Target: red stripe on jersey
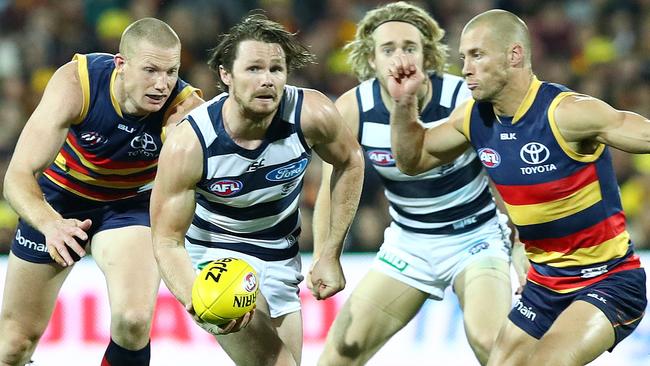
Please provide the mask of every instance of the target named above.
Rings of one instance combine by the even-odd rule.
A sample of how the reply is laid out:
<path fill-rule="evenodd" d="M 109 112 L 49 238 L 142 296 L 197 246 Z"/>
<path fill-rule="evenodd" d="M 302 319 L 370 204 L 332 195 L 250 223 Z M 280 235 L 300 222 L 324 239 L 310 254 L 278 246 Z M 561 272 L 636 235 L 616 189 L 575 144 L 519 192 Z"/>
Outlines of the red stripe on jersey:
<path fill-rule="evenodd" d="M 109 182 L 139 182 L 143 185 L 151 182 L 155 178 L 156 170 L 153 170 L 146 173 L 136 173 L 128 175 L 104 175 L 96 172 L 92 172 L 99 176 L 95 178 L 87 168 L 77 162 L 72 155 L 62 149 L 61 153 L 66 160 L 66 165 L 71 169 L 94 179 Z"/>
<path fill-rule="evenodd" d="M 112 161 L 110 158 L 100 157 L 87 151 L 77 142 L 76 138 L 72 132 L 68 132 L 67 140 L 73 148 L 81 153 L 82 157 L 92 164 L 108 169 L 118 169 L 141 168 L 153 167 L 157 163 L 157 159 L 147 160 L 149 161 L 138 160 L 123 162 Z"/>
<path fill-rule="evenodd" d="M 632 255 L 619 265 L 602 275 L 591 278 L 584 278 L 577 276 L 566 276 L 562 277 L 544 276 L 535 270 L 534 266 L 529 267 L 528 278 L 532 281 L 552 290 L 567 292 L 585 287 L 602 280 L 615 273 L 633 269 L 640 268 L 640 261 L 638 255 Z"/>
<path fill-rule="evenodd" d="M 80 193 L 91 198 L 103 201 L 109 201 L 121 199 L 131 197 L 137 195 L 137 189 L 111 194 L 95 191 L 82 186 L 70 180 L 63 176 L 48 168 L 45 172 L 50 178 L 55 180 L 63 186 Z"/>
<path fill-rule="evenodd" d="M 533 247 L 541 249 L 547 252 L 557 252 L 568 253 L 580 248 L 586 248 L 596 246 L 604 242 L 617 236 L 626 230 L 625 214 L 621 211 L 598 223 L 592 226 L 566 236 L 558 238 L 551 238 L 535 240 L 527 240 L 519 238 L 525 244 L 526 248 Z"/>
<path fill-rule="evenodd" d="M 524 205 L 550 202 L 564 198 L 577 191 L 598 179 L 595 164 L 589 164 L 588 166 L 570 176 L 550 182 L 530 185 L 503 185 L 495 184 L 499 192 L 507 204 L 512 205 Z"/>

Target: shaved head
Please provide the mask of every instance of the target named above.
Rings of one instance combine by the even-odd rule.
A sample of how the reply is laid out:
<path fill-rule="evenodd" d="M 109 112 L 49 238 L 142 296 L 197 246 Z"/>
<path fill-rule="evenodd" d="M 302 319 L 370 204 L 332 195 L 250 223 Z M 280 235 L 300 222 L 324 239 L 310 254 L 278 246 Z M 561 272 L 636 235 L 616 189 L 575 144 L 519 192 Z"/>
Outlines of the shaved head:
<path fill-rule="evenodd" d="M 480 28 L 482 32 L 489 36 L 491 43 L 506 50 L 515 44 L 519 44 L 524 50 L 524 58 L 527 66 L 531 67 L 531 44 L 529 32 L 525 23 L 518 17 L 512 13 L 504 10 L 496 9 L 487 11 L 476 16 L 467 23 L 463 30 L 463 34 Z"/>
<path fill-rule="evenodd" d="M 119 52 L 127 58 L 133 56 L 135 50 L 139 48 L 139 42 L 145 41 L 158 48 L 167 49 L 178 47 L 180 48 L 180 41 L 178 36 L 168 24 L 156 18 L 143 18 L 129 25 L 125 30 L 122 35 L 119 47 Z"/>

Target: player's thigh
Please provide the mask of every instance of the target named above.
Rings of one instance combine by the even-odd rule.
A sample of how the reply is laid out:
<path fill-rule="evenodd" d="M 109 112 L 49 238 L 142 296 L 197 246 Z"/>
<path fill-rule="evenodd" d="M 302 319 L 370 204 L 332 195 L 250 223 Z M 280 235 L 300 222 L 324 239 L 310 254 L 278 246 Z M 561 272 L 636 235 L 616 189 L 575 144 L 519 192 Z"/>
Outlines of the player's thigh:
<path fill-rule="evenodd" d="M 361 353 L 373 353 L 415 316 L 429 295 L 404 283 L 376 270 L 370 270 L 362 279 L 353 291 L 336 318 L 327 338 L 328 353 L 335 351 L 345 357 L 354 359 Z"/>
<path fill-rule="evenodd" d="M 275 318 L 271 318 L 271 322 L 277 332 L 279 337 L 295 358 L 298 364 L 300 364 L 303 344 L 303 335 L 302 316 L 301 311 L 297 311 Z"/>
<path fill-rule="evenodd" d="M 54 307 L 58 293 L 71 268 L 63 268 L 54 263 L 43 264 L 29 262 L 10 254 L 8 260 L 8 266 L 6 275 L 0 320 L 1 327 L 0 334 L 5 335 L 19 331 L 23 336 L 39 338 L 44 331 L 48 323 Z"/>
<path fill-rule="evenodd" d="M 482 334 L 489 333 L 489 338 L 495 339 L 498 332 L 512 306 L 512 292 L 508 262 L 500 258 L 492 257 L 484 257 L 469 264 L 454 280 L 454 290 L 459 300 L 463 313 L 466 331 L 472 336 L 478 337 Z"/>
<path fill-rule="evenodd" d="M 538 340 L 533 337 L 517 326 L 511 320 L 506 320 L 499 333 L 497 339 L 489 357 L 488 366 L 515 366 L 528 365 L 527 360 L 534 348 Z"/>
<path fill-rule="evenodd" d="M 612 346 L 615 340 L 614 330 L 610 321 L 602 311 L 595 306 L 585 301 L 575 301 L 560 314 L 551 327 L 539 341 L 531 357 L 530 362 L 547 362 L 557 365 L 583 365 L 589 363 Z"/>
<path fill-rule="evenodd" d="M 287 365 L 298 364 L 299 355 L 294 355 L 290 347 L 281 339 L 273 322 L 282 322 L 286 316 L 272 320 L 269 315 L 269 308 L 264 296 L 260 294 L 257 299 L 256 310 L 254 317 L 247 327 L 236 333 L 216 336 L 217 341 L 224 350 L 237 365 Z M 302 344 L 302 322 L 297 322 L 292 317 L 281 332 L 286 333 L 295 332 L 295 336 Z M 300 318 L 300 312 L 296 312 L 289 315 L 297 314 Z"/>
<path fill-rule="evenodd" d="M 92 238 L 92 255 L 105 276 L 107 284 L 112 313 L 123 313 L 127 310 L 142 309 L 152 312 L 159 286 L 160 278 L 153 252 L 150 228 L 145 226 L 129 226 L 120 228 L 112 229 L 99 232 Z"/>

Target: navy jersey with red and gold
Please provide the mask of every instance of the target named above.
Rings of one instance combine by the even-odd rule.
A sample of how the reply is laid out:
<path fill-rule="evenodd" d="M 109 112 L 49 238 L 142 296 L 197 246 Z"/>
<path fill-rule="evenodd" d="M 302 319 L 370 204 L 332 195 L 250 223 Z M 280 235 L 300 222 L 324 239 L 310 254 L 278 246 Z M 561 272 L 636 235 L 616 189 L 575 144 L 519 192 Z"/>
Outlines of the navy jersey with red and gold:
<path fill-rule="evenodd" d="M 639 257 L 634 254 L 620 200 L 619 191 L 609 152 L 604 144 L 599 145 L 591 155 L 574 152 L 561 135 L 554 119 L 554 112 L 560 100 L 574 93 L 563 86 L 534 79 L 524 101 L 512 118 L 496 117 L 491 103 L 470 102 L 465 114 L 464 131 L 504 200 L 511 220 L 516 226 L 531 263 L 528 280 L 557 292 L 568 293 L 592 284 L 620 271 L 640 267 Z"/>
<path fill-rule="evenodd" d="M 53 163 L 44 172 L 38 183 L 56 191 L 66 192 L 95 201 L 114 201 L 136 196 L 140 193 L 150 191 L 155 174 L 163 137 L 163 123 L 175 106 L 183 101 L 193 93 L 198 91 L 182 80 L 178 80 L 167 101 L 160 111 L 141 117 L 130 116 L 122 113 L 118 103 L 112 92 L 116 74 L 113 55 L 101 53 L 94 53 L 85 55 L 78 54 L 72 59 L 77 61 L 79 77 L 83 93 L 83 108 L 77 121 L 70 128 L 64 144 Z"/>

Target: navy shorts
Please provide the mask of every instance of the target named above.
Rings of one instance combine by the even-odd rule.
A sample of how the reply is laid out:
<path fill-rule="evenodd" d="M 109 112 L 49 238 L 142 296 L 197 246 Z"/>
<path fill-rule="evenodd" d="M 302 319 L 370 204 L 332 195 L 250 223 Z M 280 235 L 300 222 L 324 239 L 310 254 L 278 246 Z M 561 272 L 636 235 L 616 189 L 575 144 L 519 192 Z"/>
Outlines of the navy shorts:
<path fill-rule="evenodd" d="M 65 218 L 74 218 L 80 220 L 91 219 L 93 224 L 88 232 L 89 239 L 96 233 L 104 230 L 137 225 L 150 226 L 149 207 L 149 194 L 145 194 L 132 198 L 110 202 L 99 202 L 85 199 L 81 197 L 49 188 L 42 185 L 43 192 L 47 201 L 55 210 Z M 11 246 L 12 253 L 23 260 L 34 263 L 53 263 L 47 249 L 44 235 L 20 219 Z M 75 262 L 80 259 L 73 251 L 68 250 Z M 87 242 L 77 241 L 85 247 Z"/>
<path fill-rule="evenodd" d="M 611 275 L 603 280 L 574 292 L 564 294 L 555 292 L 531 282 L 527 282 L 521 297 L 516 303 L 508 317 L 513 323 L 530 335 L 539 339 L 545 334 L 560 314 L 572 303 L 579 300 L 588 302 L 601 310 L 607 317 L 613 325 L 615 333 L 615 343 L 609 350 L 610 351 L 637 327 L 644 315 L 647 303 L 646 292 L 646 275 L 643 268 L 618 272 Z"/>

